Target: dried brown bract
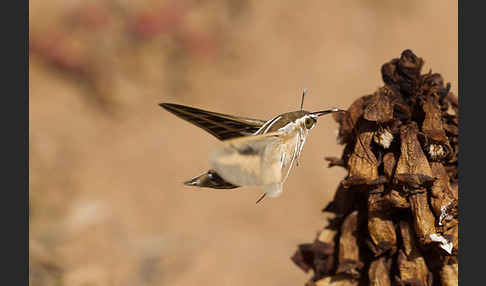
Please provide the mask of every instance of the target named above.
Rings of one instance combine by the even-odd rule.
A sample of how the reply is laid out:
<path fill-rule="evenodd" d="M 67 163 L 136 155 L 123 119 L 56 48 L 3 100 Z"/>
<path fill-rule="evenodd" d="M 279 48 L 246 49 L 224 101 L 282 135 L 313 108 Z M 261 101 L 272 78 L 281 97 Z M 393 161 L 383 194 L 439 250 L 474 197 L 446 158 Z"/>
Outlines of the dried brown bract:
<path fill-rule="evenodd" d="M 376 257 L 389 250 L 396 252 L 397 237 L 394 225 L 389 210 L 391 206 L 390 205 L 387 198 L 382 191 L 384 187 L 381 185 L 376 192 L 370 192 L 368 195 L 368 230 L 370 239 L 368 242 L 369 247 Z"/>
<path fill-rule="evenodd" d="M 393 120 L 393 107 L 390 96 L 391 92 L 386 88 L 380 88 L 373 96 L 368 99 L 366 107 L 364 108 L 364 112 L 363 116 L 366 120 L 371 121 L 379 123 L 385 123 Z"/>
<path fill-rule="evenodd" d="M 458 270 L 458 178 L 457 174 L 458 142 L 458 99 L 450 91 L 450 83 L 445 84 L 441 74 L 429 72 L 422 75 L 423 60 L 409 50 L 405 50 L 400 57 L 385 63 L 381 70 L 385 85 L 372 94 L 361 97 L 354 101 L 345 113 L 337 113 L 333 116 L 339 124 L 339 141 L 345 145 L 341 157 L 328 157 L 329 166 L 341 166 L 349 172 L 339 185 L 333 200 L 322 210 L 333 214 L 328 224 L 319 234 L 314 243 L 301 245 L 292 259 L 305 271 L 314 270 L 314 275 L 306 285 L 457 285 Z"/>
<path fill-rule="evenodd" d="M 346 112 L 341 112 L 333 113 L 334 118 L 340 125 L 338 138 L 341 144 L 345 144 L 350 143 L 354 137 L 354 128 L 357 123 L 359 118 L 363 115 L 366 104 L 372 95 L 368 95 L 360 98 L 353 102 Z"/>
<path fill-rule="evenodd" d="M 432 286 L 432 274 L 430 273 L 425 260 L 416 242 L 414 233 L 408 222 L 402 220 L 399 224 L 401 234 L 403 242 L 403 248 L 399 250 L 397 261 L 400 275 L 400 281 L 405 284 L 428 285 Z"/>
<path fill-rule="evenodd" d="M 436 233 L 435 224 L 435 218 L 432 213 L 429 206 L 427 199 L 427 189 L 420 189 L 419 191 L 409 196 L 409 200 L 412 213 L 413 217 L 414 227 L 418 240 L 424 244 L 429 243 L 432 241 L 431 235 L 433 235 Z"/>
<path fill-rule="evenodd" d="M 386 259 L 383 255 L 379 258 L 371 262 L 368 272 L 369 282 L 369 286 L 391 286 L 391 280 L 389 271 L 391 267 L 390 263 L 391 261 L 390 259 L 386 260 Z"/>
<path fill-rule="evenodd" d="M 432 172 L 430 166 L 417 138 L 418 129 L 415 122 L 411 122 L 407 125 L 402 125 L 400 128 L 401 150 L 395 173 L 394 183 L 401 185 L 406 189 L 417 189 L 431 184 L 434 180 L 432 176 Z"/>
<path fill-rule="evenodd" d="M 343 221 L 341 229 L 341 234 L 339 240 L 338 263 L 338 267 L 336 271 L 337 274 L 346 274 L 354 278 L 359 278 L 360 274 L 360 270 L 364 265 L 360 260 L 359 256 L 358 233 L 358 213 L 359 212 L 355 211 L 347 216 L 345 220 Z"/>
<path fill-rule="evenodd" d="M 378 179 L 378 161 L 371 149 L 371 145 L 373 137 L 375 125 L 370 122 L 362 120 L 359 128 L 354 150 L 347 163 L 349 172 L 347 185 L 357 185 L 366 184 Z"/>

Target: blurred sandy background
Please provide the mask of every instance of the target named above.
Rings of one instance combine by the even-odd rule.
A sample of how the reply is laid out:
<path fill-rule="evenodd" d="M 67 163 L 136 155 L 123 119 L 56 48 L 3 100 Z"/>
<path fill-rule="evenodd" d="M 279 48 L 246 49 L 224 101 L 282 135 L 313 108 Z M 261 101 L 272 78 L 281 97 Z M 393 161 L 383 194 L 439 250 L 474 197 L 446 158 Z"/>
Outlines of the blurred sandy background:
<path fill-rule="evenodd" d="M 30 0 L 30 284 L 35 285 L 302 285 L 308 277 L 289 260 L 299 243 L 311 241 L 315 233 L 326 222 L 320 210 L 328 203 L 345 172 L 338 168 L 328 169 L 324 156 L 340 156 L 342 147 L 336 144 L 337 125 L 331 117 L 322 118 L 308 139 L 298 167 L 292 171 L 281 197 L 255 205 L 261 190 L 248 187 L 230 191 L 183 187 L 182 182 L 206 170 L 208 153 L 218 141 L 214 137 L 162 110 L 157 104 L 164 101 L 185 104 L 213 111 L 264 119 L 299 108 L 302 87 L 309 88 L 304 108 L 311 111 L 333 107 L 347 108 L 356 97 L 374 92 L 381 84 L 380 66 L 409 48 L 426 61 L 425 68 L 441 73 L 457 95 L 458 61 L 457 1 L 387 1 L 383 0 L 303 1 L 146 1 L 104 0 L 98 1 Z"/>

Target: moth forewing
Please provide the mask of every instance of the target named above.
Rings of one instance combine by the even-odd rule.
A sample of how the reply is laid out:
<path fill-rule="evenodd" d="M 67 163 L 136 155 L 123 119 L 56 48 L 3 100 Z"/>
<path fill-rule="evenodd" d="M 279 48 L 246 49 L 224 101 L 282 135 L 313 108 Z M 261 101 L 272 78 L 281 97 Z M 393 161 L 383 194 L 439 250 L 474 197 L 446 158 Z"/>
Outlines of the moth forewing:
<path fill-rule="evenodd" d="M 188 106 L 168 103 L 161 103 L 159 105 L 176 116 L 197 126 L 208 132 L 221 140 L 231 139 L 238 137 L 252 135 L 264 125 L 266 121 L 262 120 L 243 117 L 213 112 Z"/>

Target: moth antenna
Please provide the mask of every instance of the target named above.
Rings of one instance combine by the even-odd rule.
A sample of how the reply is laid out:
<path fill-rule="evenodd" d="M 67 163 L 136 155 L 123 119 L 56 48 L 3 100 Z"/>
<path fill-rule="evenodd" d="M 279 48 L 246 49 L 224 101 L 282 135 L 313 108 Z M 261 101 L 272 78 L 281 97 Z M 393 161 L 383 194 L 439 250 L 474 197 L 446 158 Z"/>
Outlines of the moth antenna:
<path fill-rule="evenodd" d="M 301 101 L 301 105 L 300 110 L 303 110 L 304 98 L 307 92 L 307 89 L 305 88 L 304 87 Z"/>
<path fill-rule="evenodd" d="M 264 200 L 263 199 L 266 195 L 265 191 L 258 199 L 256 202 L 257 205 L 260 201 Z"/>

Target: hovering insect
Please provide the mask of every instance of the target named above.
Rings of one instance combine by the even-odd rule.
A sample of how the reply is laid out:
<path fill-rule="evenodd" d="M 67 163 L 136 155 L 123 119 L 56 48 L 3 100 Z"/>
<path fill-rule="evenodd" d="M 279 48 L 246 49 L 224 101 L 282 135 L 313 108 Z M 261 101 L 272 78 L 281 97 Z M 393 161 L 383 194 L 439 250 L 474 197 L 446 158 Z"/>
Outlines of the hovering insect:
<path fill-rule="evenodd" d="M 298 161 L 309 131 L 314 127 L 319 117 L 330 113 L 344 111 L 336 108 L 328 110 L 313 112 L 309 112 L 302 109 L 306 91 L 304 88 L 300 110 L 279 115 L 267 121 L 217 113 L 177 104 L 165 103 L 158 104 L 163 108 L 181 118 L 207 131 L 223 142 L 222 146 L 210 154 L 211 169 L 202 174 L 187 181 L 184 185 L 220 189 L 230 189 L 242 186 L 259 186 L 263 187 L 263 193 L 256 202 L 260 202 L 265 196 L 276 197 L 281 194 L 283 184 L 287 178 L 294 161 Z"/>

